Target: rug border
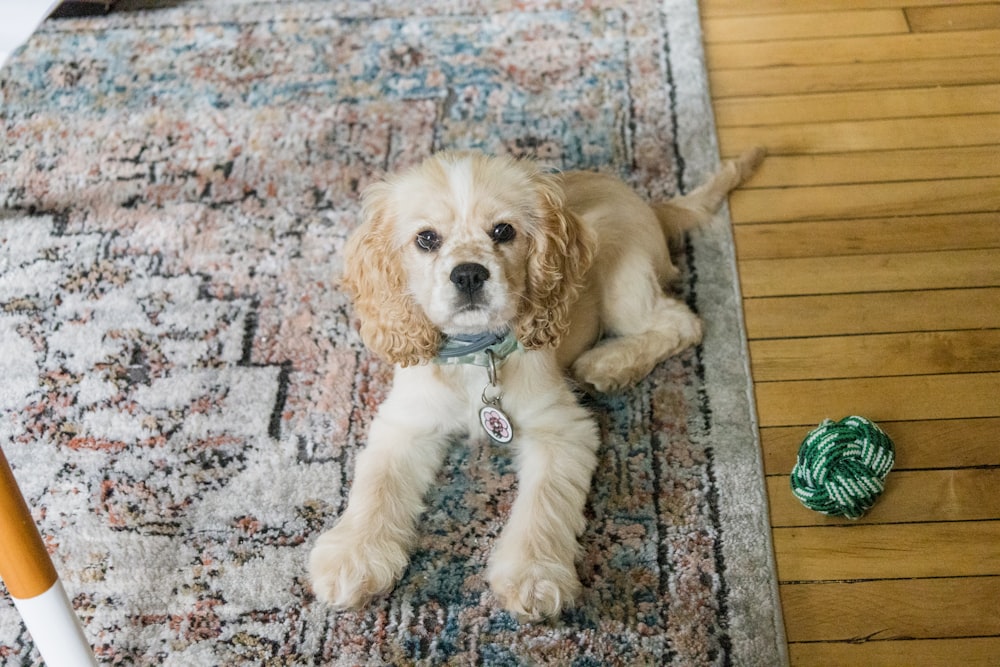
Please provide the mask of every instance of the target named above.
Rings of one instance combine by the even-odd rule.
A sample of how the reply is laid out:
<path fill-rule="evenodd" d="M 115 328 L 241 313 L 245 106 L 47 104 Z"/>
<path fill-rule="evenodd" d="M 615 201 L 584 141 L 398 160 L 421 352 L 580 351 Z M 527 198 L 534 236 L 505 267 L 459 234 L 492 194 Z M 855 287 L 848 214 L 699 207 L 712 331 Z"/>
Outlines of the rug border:
<path fill-rule="evenodd" d="M 705 323 L 702 357 L 705 371 L 705 388 L 712 413 L 712 438 L 715 469 L 724 562 L 743 572 L 764 574 L 736 587 L 727 579 L 731 650 L 730 663 L 736 665 L 787 665 L 789 661 L 779 596 L 758 425 L 731 221 L 727 204 L 709 227 L 690 237 L 698 276 L 698 308 Z M 680 184 L 685 192 L 694 188 L 721 165 L 702 40 L 701 21 L 697 0 L 662 0 L 670 51 L 694 58 L 698 64 L 689 70 L 694 78 L 674 78 L 678 122 L 675 140 L 684 163 Z M 739 353 L 735 359 L 725 353 L 734 349 Z"/>

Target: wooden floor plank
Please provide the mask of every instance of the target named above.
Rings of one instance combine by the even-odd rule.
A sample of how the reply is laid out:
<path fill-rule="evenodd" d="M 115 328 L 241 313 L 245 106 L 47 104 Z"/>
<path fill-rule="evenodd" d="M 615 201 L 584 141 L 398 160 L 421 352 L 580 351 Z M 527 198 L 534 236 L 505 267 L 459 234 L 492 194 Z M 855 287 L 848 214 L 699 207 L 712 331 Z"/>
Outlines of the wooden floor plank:
<path fill-rule="evenodd" d="M 929 215 L 974 212 L 990 212 L 1000 209 L 1000 177 L 919 181 L 810 186 L 791 188 L 765 188 L 741 190 L 733 193 L 730 199 L 730 209 L 736 217 L 737 224 L 897 216 Z"/>
<path fill-rule="evenodd" d="M 815 379 L 897 376 L 901 375 L 986 372 L 1000 371 L 1000 329 L 979 330 L 919 332 L 751 341 L 749 345 L 753 378 L 758 382 Z"/>
<path fill-rule="evenodd" d="M 992 4 L 968 4 L 960 2 L 956 2 L 937 6 L 923 7 L 906 7 L 905 12 L 910 29 L 916 32 L 973 30 L 1000 27 L 1000 5 Z"/>
<path fill-rule="evenodd" d="M 1000 521 L 968 521 L 964 522 L 885 525 L 871 525 L 777 528 L 773 532 L 780 582 L 810 582 L 832 580 L 855 580 L 1000 575 Z"/>
<path fill-rule="evenodd" d="M 896 377 L 811 380 L 755 384 L 755 393 L 761 426 L 815 425 L 827 418 L 839 418 L 854 414 L 865 416 L 877 422 L 925 419 L 950 419 L 1000 416 L 1000 373 L 977 373 Z"/>
<path fill-rule="evenodd" d="M 724 154 L 738 153 L 751 145 L 765 145 L 771 155 L 826 153 L 985 145 L 1000 143 L 1000 114 L 980 114 L 982 115 L 869 120 L 790 125 L 719 128 L 719 140 Z"/>
<path fill-rule="evenodd" d="M 801 39 L 820 36 L 827 37 L 835 35 L 866 35 L 900 33 L 910 32 L 903 10 L 897 9 L 865 10 L 860 9 L 851 11 L 833 11 L 809 13 L 792 13 L 763 16 L 746 16 L 707 18 L 702 23 L 705 43 Z"/>
<path fill-rule="evenodd" d="M 995 328 L 1000 327 L 1000 288 L 952 289 L 879 293 L 840 294 L 746 299 L 743 304 L 749 339 L 895 332 Z"/>
<path fill-rule="evenodd" d="M 898 422 L 880 422 L 880 426 L 896 444 L 896 460 L 894 470 L 935 469 L 971 467 L 1000 466 L 1000 449 L 995 442 L 1000 431 L 1000 418 L 921 420 Z M 764 455 L 765 473 L 769 475 L 790 475 L 800 446 L 812 427 L 793 426 L 765 428 L 761 430 L 761 444 Z"/>
<path fill-rule="evenodd" d="M 1000 247 L 1000 211 L 984 213 L 947 214 L 946 221 L 941 215 L 813 221 L 769 224 L 765 223 L 738 225 L 733 229 L 739 256 L 746 259 L 769 259 L 831 255 L 866 254 L 877 254 Z"/>
<path fill-rule="evenodd" d="M 702 17 L 753 15 L 784 13 L 815 12 L 854 9 L 894 8 L 941 5 L 946 0 L 755 0 L 751 3 L 744 0 L 701 0 L 700 4 Z M 962 4 L 987 4 L 996 0 L 962 0 Z"/>
<path fill-rule="evenodd" d="M 877 151 L 810 155 L 770 155 L 743 188 L 780 187 L 877 182 L 894 182 L 912 180 L 935 180 L 943 178 L 974 178 L 1000 175 L 1000 156 L 996 145 L 944 147 L 921 149 Z"/>
<path fill-rule="evenodd" d="M 1000 113 L 1000 84 L 939 86 L 928 88 L 908 88 L 873 91 L 847 91 L 830 93 L 794 94 L 766 97 L 736 97 L 712 100 L 718 127 L 723 128 L 747 126 L 797 124 L 899 118 L 910 118 L 992 113 Z"/>
<path fill-rule="evenodd" d="M 961 84 L 994 84 L 1000 82 L 1000 55 L 977 55 L 966 57 L 927 59 L 921 60 L 919 66 L 901 68 L 898 61 L 859 63 L 777 66 L 754 70 L 753 76 L 747 76 L 747 69 L 728 69 L 714 71 L 710 89 L 714 98 L 721 99 L 744 96 L 761 96 L 833 92 L 847 90 L 880 90 L 890 88 L 941 86 Z"/>
<path fill-rule="evenodd" d="M 792 642 L 815 641 L 858 641 L 986 636 L 1000 634 L 1000 577 L 972 577 L 881 581 L 852 583 L 788 584 L 780 587 L 788 639 Z"/>
<path fill-rule="evenodd" d="M 912 33 L 876 36 L 757 42 L 719 43 L 711 45 L 707 52 L 707 63 L 712 70 L 754 69 L 784 66 L 798 66 L 843 63 L 866 63 L 890 61 L 914 61 L 996 54 L 996 46 L 1000 41 L 1000 30 L 985 30 L 977 29 L 959 33 Z"/>
<path fill-rule="evenodd" d="M 911 471 L 892 471 L 887 478 L 885 491 L 864 517 L 854 521 L 842 518 L 830 517 L 806 508 L 791 494 L 789 477 L 773 476 L 766 478 L 773 527 L 840 526 L 881 525 L 932 522 L 961 522 L 995 520 L 1000 519 L 1000 494 L 994 492 L 1000 482 L 1000 469 L 993 467 Z M 779 562 L 779 567 L 794 568 L 793 564 Z M 896 443 L 899 448 L 905 447 L 905 443 Z"/>
<path fill-rule="evenodd" d="M 1000 285 L 1000 249 L 990 249 L 903 253 L 875 255 L 849 255 L 833 257 L 807 257 L 780 259 L 746 260 L 740 263 L 740 274 L 744 297 L 834 294 L 838 293 L 946 289 Z"/>
<path fill-rule="evenodd" d="M 789 654 L 792 667 L 839 667 L 852 666 L 877 667 L 898 667 L 902 665 L 917 665 L 924 667 L 996 667 L 996 656 L 1000 655 L 1000 637 L 966 637 L 958 639 L 948 639 L 848 642 L 798 643 L 791 644 Z"/>

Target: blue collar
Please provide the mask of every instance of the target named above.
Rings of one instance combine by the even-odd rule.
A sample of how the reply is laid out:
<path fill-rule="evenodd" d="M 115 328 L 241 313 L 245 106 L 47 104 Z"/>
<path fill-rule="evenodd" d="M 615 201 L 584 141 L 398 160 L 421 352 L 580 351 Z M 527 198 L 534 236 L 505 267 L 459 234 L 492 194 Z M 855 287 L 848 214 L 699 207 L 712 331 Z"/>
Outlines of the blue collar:
<path fill-rule="evenodd" d="M 438 351 L 438 355 L 435 361 L 440 364 L 448 365 L 469 364 L 485 367 L 489 367 L 491 354 L 495 361 L 502 361 L 515 351 L 521 348 L 514 333 L 508 330 L 500 333 L 488 332 L 479 334 L 446 336 Z"/>

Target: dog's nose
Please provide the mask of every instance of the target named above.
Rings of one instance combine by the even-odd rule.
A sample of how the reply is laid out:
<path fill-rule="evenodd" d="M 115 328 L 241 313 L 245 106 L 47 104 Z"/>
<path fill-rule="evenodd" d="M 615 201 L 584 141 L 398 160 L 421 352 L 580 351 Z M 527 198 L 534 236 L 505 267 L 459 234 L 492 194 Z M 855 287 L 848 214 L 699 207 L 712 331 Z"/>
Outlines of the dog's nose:
<path fill-rule="evenodd" d="M 478 292 L 482 289 L 484 283 L 491 276 L 487 268 L 479 264 L 475 263 L 463 263 L 455 267 L 450 275 L 450 279 L 460 291 L 472 295 Z"/>

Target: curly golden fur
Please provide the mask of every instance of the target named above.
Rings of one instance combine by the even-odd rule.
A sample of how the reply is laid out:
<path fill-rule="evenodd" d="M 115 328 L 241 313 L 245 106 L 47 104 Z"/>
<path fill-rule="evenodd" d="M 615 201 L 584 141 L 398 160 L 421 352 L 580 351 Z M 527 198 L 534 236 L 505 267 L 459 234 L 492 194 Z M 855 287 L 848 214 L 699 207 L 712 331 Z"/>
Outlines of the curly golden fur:
<path fill-rule="evenodd" d="M 352 299 L 362 338 L 371 350 L 391 363 L 407 366 L 426 361 L 434 357 L 440 345 L 441 333 L 417 306 L 409 292 L 399 255 L 402 250 L 394 245 L 392 236 L 393 214 L 387 208 L 388 186 L 383 182 L 368 188 L 363 203 L 364 223 L 350 238 L 345 249 L 345 270 L 341 285 Z"/>
<path fill-rule="evenodd" d="M 557 347 L 570 326 L 571 308 L 576 302 L 593 259 L 595 240 L 593 236 L 567 208 L 558 181 L 533 171 L 532 177 L 540 202 L 540 224 L 535 235 L 531 237 L 525 265 L 527 286 L 514 329 L 519 340 L 526 349 Z"/>
<path fill-rule="evenodd" d="M 524 251 L 515 260 L 525 271 L 525 282 L 514 321 L 484 321 L 482 329 L 513 327 L 524 347 L 530 349 L 557 345 L 570 326 L 569 312 L 580 290 L 593 256 L 594 238 L 567 207 L 557 178 L 542 172 L 534 163 L 506 158 L 491 158 L 478 154 L 442 153 L 433 160 L 368 188 L 363 196 L 363 223 L 347 244 L 343 284 L 354 303 L 363 340 L 369 348 L 391 363 L 408 366 L 434 359 L 443 333 L 450 333 L 447 321 L 434 324 L 420 307 L 405 276 L 406 267 L 405 254 L 418 255 L 411 238 L 401 238 L 397 229 L 403 225 L 436 227 L 439 232 L 459 223 L 484 225 L 482 245 L 489 244 L 487 227 L 502 218 L 515 224 L 515 232 L 525 234 Z M 466 163 L 471 172 L 481 174 L 483 180 L 470 186 L 481 187 L 494 199 L 490 203 L 497 220 L 440 219 L 437 199 L 441 193 L 427 186 L 447 179 L 447 166 Z M 505 189 L 516 188 L 513 198 Z"/>
<path fill-rule="evenodd" d="M 688 195 L 649 206 L 618 179 L 587 172 L 545 173 L 532 162 L 470 153 L 442 153 L 368 188 L 363 198 L 364 220 L 347 245 L 344 284 L 353 299 L 363 341 L 376 353 L 397 366 L 393 386 L 371 424 L 365 449 L 359 454 L 347 507 L 335 527 L 320 536 L 310 556 L 310 574 L 318 598 L 348 609 L 391 589 L 406 567 L 424 497 L 455 433 L 483 433 L 477 417 L 492 379 L 515 435 L 511 445 L 518 468 L 518 495 L 494 550 L 485 576 L 499 603 L 520 619 L 552 617 L 574 601 L 581 589 L 575 568 L 588 488 L 596 462 L 598 431 L 592 416 L 577 402 L 566 376 L 590 391 L 616 391 L 642 379 L 658 362 L 700 341 L 701 323 L 685 304 L 663 292 L 675 274 L 666 240 L 708 221 L 729 192 L 751 174 L 764 152 L 756 149 L 725 165 L 710 181 Z M 521 347 L 501 362 L 495 379 L 482 366 L 432 364 L 444 337 L 513 331 Z"/>

